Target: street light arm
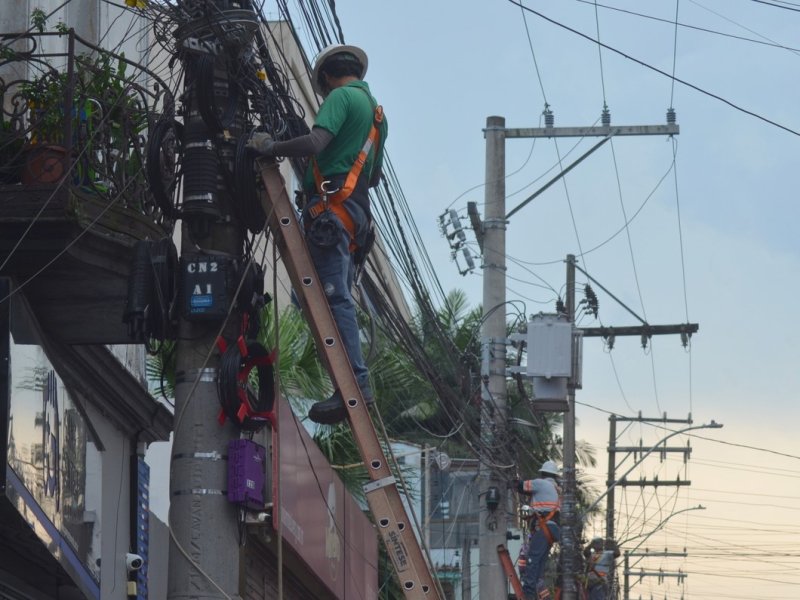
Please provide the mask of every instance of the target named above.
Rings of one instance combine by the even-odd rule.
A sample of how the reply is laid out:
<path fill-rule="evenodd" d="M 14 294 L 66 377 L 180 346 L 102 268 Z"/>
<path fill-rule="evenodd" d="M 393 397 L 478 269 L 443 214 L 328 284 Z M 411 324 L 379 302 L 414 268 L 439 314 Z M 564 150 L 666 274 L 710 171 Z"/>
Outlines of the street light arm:
<path fill-rule="evenodd" d="M 657 524 L 655 528 L 646 534 L 637 535 L 620 542 L 619 546 L 634 540 L 640 537 L 644 538 L 633 548 L 628 552 L 635 552 L 650 536 L 664 528 L 668 520 L 682 513 L 695 510 L 704 510 L 707 508 L 701 505 L 698 505 L 693 507 L 689 507 L 672 513 L 665 518 L 659 523 Z"/>
<path fill-rule="evenodd" d="M 722 428 L 723 424 L 717 422 L 712 419 L 709 423 L 685 428 L 672 432 L 658 442 L 645 453 L 620 477 L 613 482 L 583 513 L 581 519 L 585 519 L 588 514 L 595 508 L 603 498 L 622 481 L 653 452 L 668 440 L 676 435 L 678 435 L 693 430 L 711 428 Z"/>

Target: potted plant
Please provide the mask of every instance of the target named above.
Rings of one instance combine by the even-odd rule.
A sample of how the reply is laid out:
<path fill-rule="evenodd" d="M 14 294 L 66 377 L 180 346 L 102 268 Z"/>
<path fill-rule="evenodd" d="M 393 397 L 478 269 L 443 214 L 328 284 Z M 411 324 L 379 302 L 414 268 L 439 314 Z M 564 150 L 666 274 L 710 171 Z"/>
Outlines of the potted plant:
<path fill-rule="evenodd" d="M 55 70 L 48 70 L 34 80 L 22 83 L 19 94 L 27 101 L 29 120 L 29 135 L 26 159 L 21 178 L 23 183 L 52 183 L 61 179 L 66 171 L 67 151 L 64 133 L 65 125 L 64 113 L 65 95 L 67 74 Z"/>
<path fill-rule="evenodd" d="M 30 62 L 31 68 L 39 69 L 38 74 L 30 79 L 22 82 L 19 88 L 19 96 L 27 103 L 28 125 L 28 142 L 25 163 L 22 170 L 21 177 L 23 183 L 52 183 L 61 179 L 67 170 L 67 146 L 70 140 L 65 140 L 65 104 L 68 97 L 68 73 L 64 70 L 60 70 L 49 63 L 45 57 L 33 55 Z M 44 33 L 46 14 L 38 8 L 31 12 L 31 25 L 33 30 Z M 60 33 L 66 33 L 67 29 L 62 21 L 55 28 Z"/>
<path fill-rule="evenodd" d="M 73 75 L 70 81 L 67 69 L 58 69 L 45 60 L 31 61 L 39 67 L 39 74 L 20 85 L 19 94 L 27 104 L 29 140 L 28 153 L 31 163 L 42 168 L 39 181 L 52 183 L 60 179 L 69 166 L 74 166 L 73 183 L 106 191 L 114 187 L 128 187 L 126 178 L 141 168 L 140 138 L 148 123 L 146 110 L 139 91 L 126 74 L 126 58 L 97 49 L 92 53 L 71 57 Z M 42 32 L 43 23 L 35 10 L 31 20 L 35 28 Z M 61 21 L 55 29 L 58 34 L 74 35 Z M 28 164 L 23 173 L 25 179 L 34 179 L 34 166 Z M 69 149 L 74 149 L 73 156 L 68 156 Z"/>

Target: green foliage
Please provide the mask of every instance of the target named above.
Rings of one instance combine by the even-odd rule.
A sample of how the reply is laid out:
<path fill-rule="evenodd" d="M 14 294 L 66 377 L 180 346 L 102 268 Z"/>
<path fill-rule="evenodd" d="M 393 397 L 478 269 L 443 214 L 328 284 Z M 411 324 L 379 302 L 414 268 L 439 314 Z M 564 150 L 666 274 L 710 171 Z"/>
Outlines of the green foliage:
<path fill-rule="evenodd" d="M 33 80 L 23 82 L 20 86 L 20 94 L 28 103 L 31 113 L 31 121 L 34 125 L 34 130 L 31 141 L 41 143 L 63 143 L 64 119 L 64 105 L 68 80 L 68 73 L 49 68 L 41 75 Z"/>
<path fill-rule="evenodd" d="M 163 341 L 154 353 L 148 354 L 145 367 L 146 376 L 151 385 L 167 400 L 174 398 L 175 390 L 176 356 L 176 343 L 173 341 Z"/>
<path fill-rule="evenodd" d="M 333 392 L 327 372 L 320 361 L 312 334 L 301 312 L 292 306 L 288 306 L 278 314 L 276 320 L 273 305 L 269 304 L 263 309 L 261 317 L 262 326 L 258 340 L 267 348 L 279 347 L 277 367 L 282 394 L 297 406 L 308 400 L 320 400 L 328 397 Z M 276 329 L 279 335 L 276 340 Z"/>
<path fill-rule="evenodd" d="M 45 55 L 35 56 L 32 63 L 40 67 L 40 75 L 19 85 L 21 97 L 27 101 L 30 110 L 31 142 L 66 145 L 70 140 L 64 140 L 65 118 L 71 118 L 73 137 L 83 128 L 88 130 L 89 139 L 85 141 L 95 146 L 97 152 L 101 147 L 118 155 L 128 171 L 138 172 L 142 161 L 128 149 L 135 137 L 147 128 L 147 113 L 141 107 L 141 101 L 126 73 L 127 64 L 124 55 L 117 56 L 105 51 L 75 56 L 74 79 L 70 81 L 67 69 L 60 65 L 51 64 Z M 40 33 L 44 33 L 47 20 L 45 13 L 37 8 L 31 12 L 32 27 Z M 62 20 L 53 27 L 58 33 L 68 34 L 70 29 Z M 102 123 L 105 131 L 99 140 L 93 139 L 93 129 Z M 72 98 L 71 114 L 67 115 L 66 105 L 68 96 Z M 11 58 L 17 55 L 9 48 L 4 48 L 4 54 Z"/>
<path fill-rule="evenodd" d="M 47 15 L 42 9 L 37 7 L 32 10 L 30 19 L 32 28 L 40 33 L 44 32 L 47 20 Z"/>

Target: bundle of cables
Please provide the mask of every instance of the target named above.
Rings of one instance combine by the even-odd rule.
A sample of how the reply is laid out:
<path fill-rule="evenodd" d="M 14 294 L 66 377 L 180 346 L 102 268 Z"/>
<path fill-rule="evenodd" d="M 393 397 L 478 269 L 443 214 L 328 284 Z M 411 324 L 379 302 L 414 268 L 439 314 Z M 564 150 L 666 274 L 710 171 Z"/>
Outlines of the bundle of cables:
<path fill-rule="evenodd" d="M 226 102 L 225 106 L 218 106 L 217 95 L 215 87 L 220 74 L 228 73 L 227 69 L 215 72 L 215 58 L 207 54 L 202 54 L 197 58 L 196 71 L 197 100 L 199 113 L 208 128 L 216 134 L 228 129 L 233 125 L 239 107 L 241 94 L 237 82 L 228 75 L 224 82 Z"/>
<path fill-rule="evenodd" d="M 246 146 L 249 136 L 245 134 L 238 139 L 234 162 L 234 182 L 236 194 L 232 204 L 235 212 L 240 221 L 253 233 L 260 233 L 264 228 L 266 221 L 266 216 L 261 203 L 259 194 L 264 193 L 263 188 L 259 190 L 258 177 L 256 173 L 255 157 L 254 153 L 248 150 Z"/>
<path fill-rule="evenodd" d="M 146 174 L 151 193 L 162 212 L 167 218 L 174 219 L 179 216 L 175 204 L 177 195 L 176 191 L 180 181 L 180 163 L 182 155 L 182 143 L 183 125 L 169 116 L 164 115 L 155 124 L 149 134 L 146 151 Z"/>
<path fill-rule="evenodd" d="M 245 431 L 259 431 L 268 421 L 275 425 L 272 412 L 275 398 L 273 364 L 277 353 L 268 351 L 261 343 L 246 340 L 240 336 L 236 343 L 228 345 L 222 340 L 217 340 L 222 354 L 218 382 L 218 394 L 222 410 L 221 421 L 226 417 Z M 256 378 L 251 378 L 252 368 L 256 368 Z M 253 390 L 253 383 L 257 383 L 257 389 Z"/>

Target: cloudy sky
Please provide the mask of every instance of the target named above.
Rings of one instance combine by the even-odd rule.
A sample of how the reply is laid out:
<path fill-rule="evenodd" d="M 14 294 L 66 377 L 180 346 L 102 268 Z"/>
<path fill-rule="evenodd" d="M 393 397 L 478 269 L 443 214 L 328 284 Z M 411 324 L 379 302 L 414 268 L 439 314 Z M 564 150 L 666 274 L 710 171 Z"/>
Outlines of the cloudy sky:
<path fill-rule="evenodd" d="M 511 218 L 507 231 L 508 281 L 509 317 L 552 310 L 557 293 L 563 294 L 566 254 L 577 254 L 580 265 L 630 309 L 652 324 L 698 323 L 700 330 L 686 349 L 674 335 L 655 338 L 645 351 L 635 338 L 618 338 L 612 351 L 599 338 L 585 341 L 583 385 L 577 396 L 578 438 L 594 445 L 600 465 L 594 485 L 604 489 L 609 414 L 692 418 L 695 425 L 715 420 L 725 427 L 672 438 L 669 445 L 692 445 L 691 459 L 685 466 L 680 455 L 648 459 L 632 478 L 691 479 L 689 487 L 629 488 L 618 493 L 619 537 L 631 548 L 662 524 L 639 548 L 688 553 L 687 559 L 647 557 L 634 570 L 683 572 L 687 578 L 631 577 L 631 598 L 775 599 L 797 597 L 800 531 L 796 523 L 800 493 L 798 326 L 800 243 L 795 231 L 800 215 L 797 202 L 800 113 L 799 2 L 743 0 L 608 0 L 602 3 L 577 0 L 473 1 L 335 2 L 347 42 L 362 45 L 371 57 L 367 79 L 390 121 L 389 154 L 445 289 L 464 288 L 475 306 L 482 300 L 480 269 L 462 278 L 437 227 L 437 216 L 450 207 L 465 217 L 467 201 L 484 202 L 485 145 L 482 130 L 489 115 L 504 116 L 508 127 L 541 127 L 545 102 L 554 110 L 556 126 L 595 126 L 607 104 L 613 125 L 665 124 L 667 108 L 674 107 L 681 134 L 675 137 L 617 137 Z M 507 208 L 515 207 L 557 172 L 596 143 L 597 139 L 507 140 Z M 579 325 L 637 325 L 635 318 L 594 284 L 600 303 L 599 320 L 584 315 Z M 670 430 L 636 423 L 622 432 L 618 444 L 656 444 Z M 579 291 L 588 279 L 578 274 Z"/>

